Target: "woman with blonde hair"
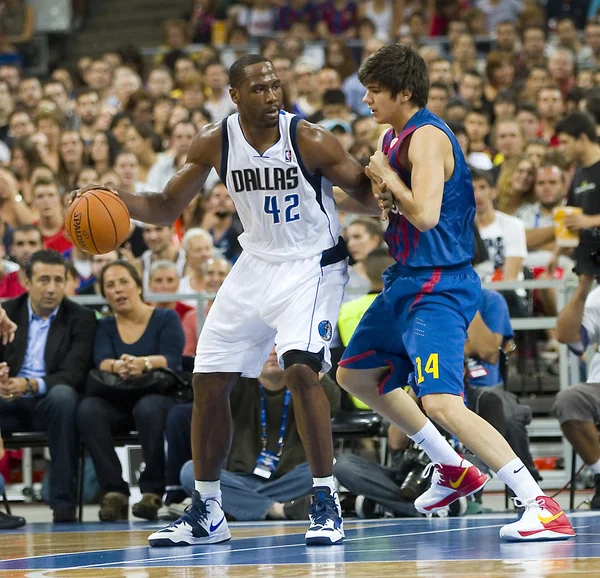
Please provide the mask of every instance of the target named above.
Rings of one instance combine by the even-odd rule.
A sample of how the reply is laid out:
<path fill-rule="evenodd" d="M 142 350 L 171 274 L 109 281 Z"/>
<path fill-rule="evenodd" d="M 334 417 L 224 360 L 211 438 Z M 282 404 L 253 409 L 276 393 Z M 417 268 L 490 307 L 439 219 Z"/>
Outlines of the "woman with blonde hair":
<path fill-rule="evenodd" d="M 523 204 L 535 202 L 535 193 L 534 189 L 535 179 L 535 167 L 532 161 L 524 155 L 519 155 L 503 162 L 500 172 L 497 187 L 496 208 L 501 211 L 510 215 L 514 215 Z"/>

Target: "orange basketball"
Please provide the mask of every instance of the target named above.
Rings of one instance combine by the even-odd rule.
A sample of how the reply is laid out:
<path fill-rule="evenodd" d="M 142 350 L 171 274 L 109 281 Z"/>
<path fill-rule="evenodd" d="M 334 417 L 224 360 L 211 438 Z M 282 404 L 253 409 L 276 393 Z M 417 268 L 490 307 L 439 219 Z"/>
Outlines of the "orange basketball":
<path fill-rule="evenodd" d="M 119 247 L 128 238 L 130 227 L 130 217 L 128 209 L 119 196 L 106 190 L 95 189 L 86 192 L 81 196 L 76 198 L 69 207 L 65 219 L 65 227 L 74 245 L 81 250 L 89 254 L 105 254 Z"/>

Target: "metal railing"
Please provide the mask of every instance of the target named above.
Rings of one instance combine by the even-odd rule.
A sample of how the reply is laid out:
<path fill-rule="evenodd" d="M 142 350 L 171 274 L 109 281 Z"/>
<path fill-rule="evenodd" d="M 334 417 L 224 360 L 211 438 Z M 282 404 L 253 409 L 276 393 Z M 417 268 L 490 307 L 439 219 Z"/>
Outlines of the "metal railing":
<path fill-rule="evenodd" d="M 200 292 L 191 294 L 175 293 L 149 293 L 144 296 L 144 301 L 148 303 L 168 303 L 180 301 L 196 301 L 197 325 L 197 338 L 205 322 L 205 316 L 206 306 L 210 300 L 214 300 L 217 294 L 211 293 Z M 73 301 L 82 305 L 107 305 L 106 299 L 100 295 L 77 295 L 71 298 Z"/>

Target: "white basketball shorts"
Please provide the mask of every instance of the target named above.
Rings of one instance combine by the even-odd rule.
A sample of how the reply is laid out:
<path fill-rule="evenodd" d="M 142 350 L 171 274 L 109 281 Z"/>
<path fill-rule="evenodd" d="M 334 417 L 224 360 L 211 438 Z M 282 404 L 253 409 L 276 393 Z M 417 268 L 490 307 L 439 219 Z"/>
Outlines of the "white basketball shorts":
<path fill-rule="evenodd" d="M 282 357 L 286 351 L 296 350 L 318 353 L 323 349 L 324 357 L 322 372 L 328 371 L 331 366 L 329 347 L 348 279 L 348 268 L 346 259 L 321 268 L 321 254 L 309 259 L 277 263 L 268 262 L 244 251 L 222 285 L 208 314 L 197 344 L 194 373 L 223 372 L 241 373 L 243 377 L 257 378 L 275 342 L 279 365 L 283 368 Z"/>

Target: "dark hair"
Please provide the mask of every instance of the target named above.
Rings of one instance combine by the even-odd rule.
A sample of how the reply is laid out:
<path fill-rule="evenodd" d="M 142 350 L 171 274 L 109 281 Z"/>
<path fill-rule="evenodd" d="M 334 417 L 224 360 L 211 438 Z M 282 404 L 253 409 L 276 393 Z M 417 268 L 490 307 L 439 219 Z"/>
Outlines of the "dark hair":
<path fill-rule="evenodd" d="M 125 112 L 119 112 L 112 118 L 110 126 L 110 131 L 112 131 L 117 125 L 120 121 L 126 118 L 130 120 L 131 122 L 131 115 Z"/>
<path fill-rule="evenodd" d="M 455 99 L 451 99 L 448 103 L 447 108 L 459 107 L 463 109 L 468 112 L 470 108 L 465 102 L 459 99 L 453 98 Z"/>
<path fill-rule="evenodd" d="M 88 87 L 84 87 L 84 88 L 79 89 L 76 96 L 76 101 L 79 101 L 79 99 L 90 94 L 95 94 L 98 98 L 99 96 L 97 91 L 93 89 Z"/>
<path fill-rule="evenodd" d="M 402 91 L 407 90 L 412 93 L 411 101 L 423 109 L 427 104 L 429 88 L 429 77 L 426 63 L 420 55 L 408 45 L 402 44 L 388 44 L 370 56 L 362 63 L 358 72 L 359 81 L 365 86 L 371 83 L 377 84 L 383 88 L 390 90 L 393 99 Z"/>
<path fill-rule="evenodd" d="M 487 120 L 488 124 L 491 124 L 491 117 L 487 110 L 486 110 L 482 108 L 474 108 L 467 111 L 466 116 L 470 114 L 475 114 L 483 117 Z"/>
<path fill-rule="evenodd" d="M 22 224 L 17 226 L 13 229 L 12 238 L 14 243 L 14 235 L 17 233 L 28 233 L 34 231 L 38 233 L 40 237 L 40 244 L 44 243 L 43 242 L 43 236 L 41 232 L 37 226 L 32 224 Z"/>
<path fill-rule="evenodd" d="M 536 106 L 530 103 L 523 103 L 518 107 L 517 112 L 517 116 L 519 112 L 527 112 L 533 114 L 537 117 L 539 118 L 539 114 Z"/>
<path fill-rule="evenodd" d="M 488 185 L 492 188 L 494 187 L 493 178 L 492 174 L 488 171 L 482 170 L 471 166 L 470 168 L 473 184 L 477 180 L 485 180 Z"/>
<path fill-rule="evenodd" d="M 53 250 L 42 249 L 33 254 L 25 267 L 25 273 L 28 280 L 32 279 L 33 268 L 36 263 L 40 263 L 50 265 L 60 265 L 65 266 L 65 259 L 61 254 Z M 66 267 L 65 272 L 66 274 Z"/>
<path fill-rule="evenodd" d="M 243 83 L 246 79 L 246 68 L 253 65 L 261 63 L 271 63 L 269 59 L 259 54 L 247 54 L 235 61 L 230 68 L 229 73 L 229 83 L 232 88 L 240 88 Z"/>
<path fill-rule="evenodd" d="M 160 139 L 154 131 L 152 126 L 148 123 L 143 123 L 133 122 L 132 126 L 144 141 L 149 140 L 152 148 L 154 152 L 161 152 L 161 144 Z"/>
<path fill-rule="evenodd" d="M 99 284 L 101 293 L 103 297 L 105 297 L 104 286 L 104 277 L 106 273 L 109 269 L 114 267 L 119 266 L 127 270 L 133 279 L 138 288 L 143 291 L 143 283 L 141 278 L 136 268 L 132 264 L 125 260 L 120 259 L 107 264 L 102 268 L 100 275 Z"/>
<path fill-rule="evenodd" d="M 463 122 L 448 120 L 446 123 L 447 125 L 453 133 L 457 136 L 460 134 L 466 134 L 466 130 Z"/>
<path fill-rule="evenodd" d="M 447 86 L 443 83 L 439 82 L 434 82 L 432 83 L 431 83 L 429 88 L 430 90 L 434 88 L 442 90 L 449 96 L 449 90 Z"/>
<path fill-rule="evenodd" d="M 120 150 L 120 145 L 113 134 L 110 132 L 99 131 L 94 135 L 94 139 L 99 135 L 105 136 L 107 140 L 109 151 L 109 164 L 111 167 L 114 166 L 114 162 L 116 157 Z M 90 160 L 93 166 L 94 161 L 91 157 L 91 148 L 90 150 Z"/>
<path fill-rule="evenodd" d="M 574 111 L 559 121 L 555 128 L 555 133 L 558 134 L 563 133 L 575 138 L 579 138 L 580 135 L 585 134 L 591 142 L 597 142 L 596 125 L 595 121 L 589 114 L 578 111 Z"/>
<path fill-rule="evenodd" d="M 363 226 L 366 230 L 368 235 L 372 237 L 378 237 L 381 243 L 383 239 L 383 232 L 380 225 L 377 221 L 366 218 L 361 218 L 353 221 L 348 224 L 348 227 L 352 226 L 357 225 Z"/>
<path fill-rule="evenodd" d="M 515 94 L 512 90 L 505 90 L 498 92 L 496 99 L 493 104 L 500 103 L 510 103 L 515 105 L 516 108 L 517 102 L 517 98 Z"/>
<path fill-rule="evenodd" d="M 79 278 L 79 273 L 76 268 L 73 262 L 70 259 L 65 261 L 65 267 L 66 275 L 70 275 L 73 279 L 78 280 Z"/>
<path fill-rule="evenodd" d="M 340 89 L 327 89 L 323 94 L 322 98 L 322 102 L 323 106 L 330 105 L 346 105 L 346 97 L 344 92 Z"/>
<path fill-rule="evenodd" d="M 595 88 L 588 91 L 586 98 L 586 104 L 587 112 L 592 116 L 593 116 L 597 124 L 600 124 L 600 89 Z"/>
<path fill-rule="evenodd" d="M 34 183 L 32 187 L 32 194 L 34 193 L 38 186 L 52 186 L 56 187 L 57 190 L 60 197 L 60 186 L 58 182 L 54 180 L 47 178 L 38 178 Z"/>
<path fill-rule="evenodd" d="M 190 116 L 190 120 L 196 112 L 197 112 L 203 115 L 207 120 L 210 124 L 213 120 L 213 117 L 211 112 L 203 106 L 199 106 L 189 110 Z M 179 121 L 176 125 L 186 121 Z M 192 122 L 190 121 L 192 120 L 188 121 L 186 122 Z"/>
<path fill-rule="evenodd" d="M 27 137 L 22 137 L 20 138 L 15 138 L 12 143 L 11 150 L 11 160 L 15 151 L 19 150 L 22 152 L 25 159 L 28 162 L 30 173 L 33 168 L 43 164 L 41 157 L 37 148 L 33 142 Z M 21 178 L 28 178 L 29 175 L 21 175 Z"/>

